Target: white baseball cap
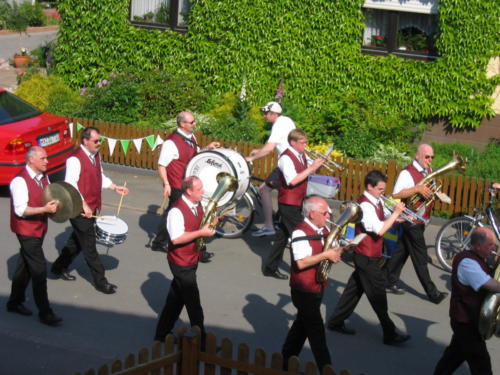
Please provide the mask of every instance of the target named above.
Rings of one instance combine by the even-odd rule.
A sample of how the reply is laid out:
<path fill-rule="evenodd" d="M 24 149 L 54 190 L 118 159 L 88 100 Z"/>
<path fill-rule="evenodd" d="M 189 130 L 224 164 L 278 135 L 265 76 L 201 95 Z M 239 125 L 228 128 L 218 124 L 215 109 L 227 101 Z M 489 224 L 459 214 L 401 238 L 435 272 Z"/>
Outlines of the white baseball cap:
<path fill-rule="evenodd" d="M 264 106 L 260 108 L 260 111 L 265 113 L 268 112 L 272 112 L 280 114 L 282 113 L 282 108 L 281 106 L 278 102 L 272 101 L 270 102 L 269 102 Z"/>

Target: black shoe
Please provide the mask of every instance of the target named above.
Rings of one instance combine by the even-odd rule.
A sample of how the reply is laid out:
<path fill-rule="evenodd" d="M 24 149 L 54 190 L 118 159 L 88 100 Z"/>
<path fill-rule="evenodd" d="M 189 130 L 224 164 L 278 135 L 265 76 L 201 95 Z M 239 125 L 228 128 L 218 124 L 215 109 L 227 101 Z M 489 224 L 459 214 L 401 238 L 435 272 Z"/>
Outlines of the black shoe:
<path fill-rule="evenodd" d="M 263 272 L 264 276 L 277 278 L 278 279 L 284 280 L 288 279 L 288 276 L 282 273 L 278 270 L 274 270 L 276 271 L 265 271 Z"/>
<path fill-rule="evenodd" d="M 200 260 L 200 262 L 205 263 L 207 263 L 211 261 L 211 259 L 214 255 L 214 253 L 212 252 L 203 251 Z"/>
<path fill-rule="evenodd" d="M 345 323 L 340 323 L 342 324 L 329 324 L 327 327 L 328 330 L 337 332 L 348 335 L 352 335 L 356 334 L 356 331 L 354 329 L 346 327 Z"/>
<path fill-rule="evenodd" d="M 392 285 L 386 288 L 386 290 L 387 293 L 393 293 L 391 294 L 401 295 L 405 293 L 405 291 L 403 289 L 399 288 L 395 285 Z"/>
<path fill-rule="evenodd" d="M 62 322 L 63 319 L 52 312 L 48 312 L 50 313 L 43 314 L 39 314 L 39 319 L 41 323 L 51 326 L 55 326 Z"/>
<path fill-rule="evenodd" d="M 70 274 L 67 270 L 63 270 L 59 272 L 58 272 L 53 269 L 51 270 L 52 274 L 56 276 L 59 280 L 60 279 L 67 281 L 75 281 L 76 279 L 76 277 L 75 276 Z"/>
<path fill-rule="evenodd" d="M 438 304 L 441 303 L 448 294 L 447 292 L 438 292 L 435 296 L 429 297 L 430 301 L 434 303 L 434 304 Z"/>
<path fill-rule="evenodd" d="M 409 335 L 395 333 L 393 336 L 388 337 L 384 337 L 383 342 L 386 345 L 397 346 L 409 340 L 412 337 Z"/>
<path fill-rule="evenodd" d="M 116 285 L 106 282 L 106 283 L 98 285 L 95 286 L 96 290 L 97 290 L 105 294 L 112 294 L 116 292 Z"/>
<path fill-rule="evenodd" d="M 27 308 L 21 303 L 13 306 L 7 304 L 7 311 L 10 312 L 19 314 L 25 316 L 30 316 L 34 313 L 32 311 Z"/>
<path fill-rule="evenodd" d="M 153 244 L 151 245 L 151 249 L 152 251 L 163 252 L 167 253 L 167 245 L 163 245 Z"/>

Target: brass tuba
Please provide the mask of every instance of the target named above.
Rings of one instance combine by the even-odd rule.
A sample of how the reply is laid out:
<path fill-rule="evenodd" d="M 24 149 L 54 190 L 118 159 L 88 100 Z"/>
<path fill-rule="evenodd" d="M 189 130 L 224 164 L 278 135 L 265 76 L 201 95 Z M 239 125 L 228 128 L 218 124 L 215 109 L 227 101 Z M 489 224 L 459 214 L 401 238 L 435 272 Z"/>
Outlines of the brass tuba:
<path fill-rule="evenodd" d="M 500 337 L 497 329 L 500 328 L 499 321 L 500 323 L 500 293 L 489 293 L 483 302 L 481 308 L 479 318 L 479 331 L 484 340 L 490 339 L 493 334 L 495 334 Z M 494 274 L 494 278 L 498 281 L 500 281 L 500 255 L 497 255 L 497 266 Z"/>
<path fill-rule="evenodd" d="M 434 171 L 422 179 L 416 186 L 424 185 L 428 186 L 432 193 L 431 197 L 427 199 L 418 193 L 414 194 L 406 200 L 406 206 L 411 210 L 422 216 L 427 206 L 428 206 L 437 198 L 445 203 L 450 204 L 451 200 L 447 195 L 441 192 L 441 183 L 435 181 L 435 177 L 452 170 L 457 170 L 462 173 L 465 172 L 466 166 L 466 162 L 458 153 L 454 153 L 453 159 L 443 166 Z"/>
<path fill-rule="evenodd" d="M 209 201 L 204 211 L 204 214 L 200 225 L 200 229 L 210 222 L 209 228 L 213 229 L 216 227 L 218 218 L 217 211 L 217 204 L 224 194 L 229 191 L 235 191 L 238 187 L 238 183 L 236 178 L 228 173 L 224 172 L 219 172 L 216 178 L 218 185 L 212 196 Z M 200 237 L 196 239 L 196 251 L 202 250 L 206 245 L 206 237 Z"/>
<path fill-rule="evenodd" d="M 326 251 L 333 247 L 336 247 L 341 239 L 343 229 L 349 222 L 357 223 L 362 219 L 363 215 L 361 207 L 357 202 L 351 201 L 347 201 L 342 204 L 341 209 L 343 209 L 341 216 L 334 222 L 332 224 L 330 232 L 324 243 L 323 251 Z M 328 260 L 324 260 L 319 263 L 316 275 L 316 282 L 321 283 L 328 279 L 330 269 L 333 263 Z"/>

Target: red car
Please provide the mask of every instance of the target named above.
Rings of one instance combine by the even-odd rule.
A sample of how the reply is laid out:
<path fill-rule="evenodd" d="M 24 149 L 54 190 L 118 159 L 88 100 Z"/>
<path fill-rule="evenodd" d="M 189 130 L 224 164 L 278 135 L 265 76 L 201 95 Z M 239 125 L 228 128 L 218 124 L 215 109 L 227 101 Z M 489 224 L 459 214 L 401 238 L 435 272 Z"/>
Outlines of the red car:
<path fill-rule="evenodd" d="M 69 126 L 69 122 L 67 118 L 45 112 L 40 110 L 4 89 L 0 88 L 0 185 L 8 185 L 13 178 L 25 165 L 26 150 L 30 147 L 36 145 L 44 147 L 48 155 L 49 164 L 47 170 L 49 174 L 55 173 L 65 167 L 65 162 L 71 153 L 74 147 Z"/>

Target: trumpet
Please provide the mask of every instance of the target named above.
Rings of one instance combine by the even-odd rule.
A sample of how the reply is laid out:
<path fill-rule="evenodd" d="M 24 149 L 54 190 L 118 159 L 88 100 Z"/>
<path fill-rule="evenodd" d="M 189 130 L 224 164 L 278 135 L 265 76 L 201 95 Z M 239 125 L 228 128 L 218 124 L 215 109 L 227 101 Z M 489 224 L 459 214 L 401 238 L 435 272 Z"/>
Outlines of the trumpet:
<path fill-rule="evenodd" d="M 426 226 L 429 223 L 430 219 L 427 219 L 423 217 L 417 213 L 408 208 L 405 208 L 403 212 L 401 213 L 400 217 L 406 221 L 413 223 L 418 220 L 423 222 Z M 392 198 L 381 195 L 380 198 L 389 211 L 393 212 L 395 207 L 398 202 Z"/>
<path fill-rule="evenodd" d="M 346 166 L 336 162 L 330 159 L 328 154 L 324 155 L 314 150 L 310 150 L 306 148 L 304 152 L 309 158 L 314 160 L 319 159 L 324 159 L 325 161 L 322 167 L 326 168 L 329 172 L 333 173 L 335 170 L 344 171 L 346 168 Z"/>

